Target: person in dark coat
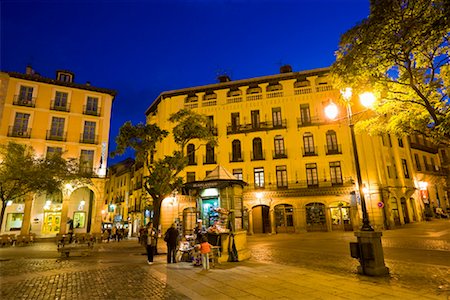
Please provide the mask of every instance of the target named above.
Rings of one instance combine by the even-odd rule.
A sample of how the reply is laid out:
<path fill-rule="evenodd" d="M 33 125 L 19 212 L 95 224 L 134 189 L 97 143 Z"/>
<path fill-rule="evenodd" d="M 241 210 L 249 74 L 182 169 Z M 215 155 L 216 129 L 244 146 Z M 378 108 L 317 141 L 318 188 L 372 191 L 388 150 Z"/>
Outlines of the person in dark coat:
<path fill-rule="evenodd" d="M 167 244 L 167 263 L 176 263 L 176 250 L 178 243 L 178 241 L 179 231 L 175 228 L 175 224 L 172 224 L 170 228 L 166 231 L 164 238 L 164 240 Z"/>

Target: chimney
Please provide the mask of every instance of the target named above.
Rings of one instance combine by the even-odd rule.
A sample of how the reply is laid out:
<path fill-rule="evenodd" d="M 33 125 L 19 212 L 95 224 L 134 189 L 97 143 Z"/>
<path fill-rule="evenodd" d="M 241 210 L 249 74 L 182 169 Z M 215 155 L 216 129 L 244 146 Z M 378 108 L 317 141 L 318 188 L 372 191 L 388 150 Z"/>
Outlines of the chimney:
<path fill-rule="evenodd" d="M 86 86 L 91 86 L 91 82 L 89 81 L 87 81 L 86 84 Z"/>
<path fill-rule="evenodd" d="M 33 75 L 35 72 L 33 69 L 31 65 L 27 65 L 26 68 L 26 72 L 25 74 L 29 75 Z"/>
<path fill-rule="evenodd" d="M 217 79 L 220 83 L 224 82 L 228 82 L 231 81 L 230 77 L 227 75 L 221 75 L 217 77 Z"/>
<path fill-rule="evenodd" d="M 284 65 L 280 67 L 280 73 L 291 73 L 292 71 L 292 67 L 289 65 Z"/>

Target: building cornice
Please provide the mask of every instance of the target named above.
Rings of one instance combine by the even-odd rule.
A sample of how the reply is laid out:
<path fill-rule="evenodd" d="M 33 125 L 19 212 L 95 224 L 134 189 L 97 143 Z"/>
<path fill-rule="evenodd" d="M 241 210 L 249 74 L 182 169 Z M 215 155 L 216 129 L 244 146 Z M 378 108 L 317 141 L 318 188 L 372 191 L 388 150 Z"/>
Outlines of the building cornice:
<path fill-rule="evenodd" d="M 207 92 L 207 91 L 246 86 L 253 84 L 269 83 L 275 81 L 303 78 L 314 76 L 319 76 L 330 72 L 330 67 L 304 71 L 284 73 L 246 79 L 223 82 L 200 86 L 168 91 L 163 92 L 157 97 L 146 111 L 145 114 L 147 116 L 152 112 L 154 112 L 161 101 L 165 98 L 193 93 Z"/>

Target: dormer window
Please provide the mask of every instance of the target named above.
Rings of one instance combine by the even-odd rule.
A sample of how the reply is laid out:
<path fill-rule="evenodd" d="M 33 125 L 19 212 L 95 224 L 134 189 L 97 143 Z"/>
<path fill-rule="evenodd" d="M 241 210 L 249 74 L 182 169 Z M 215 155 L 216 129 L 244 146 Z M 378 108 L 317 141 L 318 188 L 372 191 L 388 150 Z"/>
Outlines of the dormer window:
<path fill-rule="evenodd" d="M 257 94 L 261 93 L 261 88 L 258 86 L 250 86 L 247 90 L 247 94 Z"/>
<path fill-rule="evenodd" d="M 269 92 L 282 90 L 282 85 L 277 82 L 273 83 L 271 83 L 267 86 L 266 91 Z"/>
<path fill-rule="evenodd" d="M 189 103 L 198 102 L 198 96 L 194 94 L 190 95 L 188 95 L 185 99 L 185 103 Z"/>
<path fill-rule="evenodd" d="M 70 72 L 66 71 L 57 71 L 57 79 L 58 81 L 67 82 L 73 82 L 74 78 L 74 74 Z"/>
<path fill-rule="evenodd" d="M 212 92 L 208 92 L 204 95 L 203 100 L 206 101 L 213 100 L 217 99 L 217 94 L 215 92 L 211 91 Z"/>
<path fill-rule="evenodd" d="M 299 88 L 306 87 L 310 86 L 310 82 L 307 80 L 299 80 L 301 79 L 297 80 L 294 84 L 294 88 Z"/>
<path fill-rule="evenodd" d="M 240 89 L 236 88 L 232 88 L 228 91 L 227 96 L 230 97 L 235 97 L 240 96 L 242 95 L 242 91 Z"/>

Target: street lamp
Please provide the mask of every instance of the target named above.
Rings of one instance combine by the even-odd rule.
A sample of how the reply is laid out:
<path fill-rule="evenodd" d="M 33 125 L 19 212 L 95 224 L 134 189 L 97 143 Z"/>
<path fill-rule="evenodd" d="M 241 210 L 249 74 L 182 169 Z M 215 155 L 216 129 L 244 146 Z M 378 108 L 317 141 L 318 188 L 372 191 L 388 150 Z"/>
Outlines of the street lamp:
<path fill-rule="evenodd" d="M 347 112 L 347 116 L 352 142 L 352 148 L 355 165 L 358 188 L 358 192 L 361 202 L 361 206 L 363 219 L 363 223 L 359 232 L 355 232 L 358 242 L 350 244 L 351 253 L 352 257 L 359 259 L 361 264 L 358 268 L 359 273 L 367 275 L 385 275 L 389 273 L 389 269 L 384 265 L 384 256 L 381 241 L 382 232 L 375 232 L 370 223 L 365 200 L 364 186 L 363 186 L 356 140 L 354 129 L 353 115 L 350 101 L 352 96 L 352 92 L 351 88 L 347 88 L 341 91 L 342 97 L 345 101 Z M 367 108 L 371 107 L 375 101 L 374 95 L 368 91 L 360 95 L 360 103 Z M 330 103 L 325 109 L 325 113 L 328 118 L 333 119 L 338 115 L 338 108 L 331 100 Z"/>
<path fill-rule="evenodd" d="M 361 172 L 354 128 L 353 116 L 351 107 L 350 100 L 352 96 L 352 92 L 351 88 L 347 88 L 343 90 L 342 89 L 341 94 L 345 101 L 346 105 L 347 113 L 347 117 L 349 124 L 351 136 L 352 143 L 353 153 L 355 164 L 356 174 L 358 186 L 358 192 L 361 202 L 361 206 L 363 218 L 363 224 L 360 231 L 374 231 L 370 223 L 365 200 Z M 372 106 L 375 100 L 375 98 L 373 94 L 369 92 L 366 92 L 360 95 L 361 104 L 368 108 Z M 338 113 L 338 109 L 336 104 L 331 101 L 329 105 L 325 109 L 325 113 L 327 117 L 331 119 L 335 119 Z"/>

